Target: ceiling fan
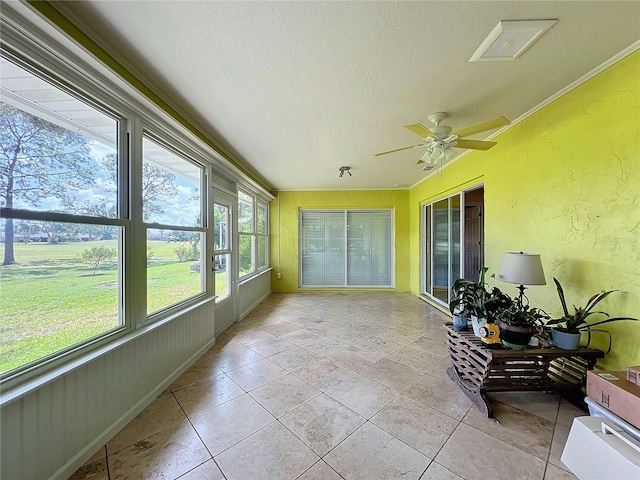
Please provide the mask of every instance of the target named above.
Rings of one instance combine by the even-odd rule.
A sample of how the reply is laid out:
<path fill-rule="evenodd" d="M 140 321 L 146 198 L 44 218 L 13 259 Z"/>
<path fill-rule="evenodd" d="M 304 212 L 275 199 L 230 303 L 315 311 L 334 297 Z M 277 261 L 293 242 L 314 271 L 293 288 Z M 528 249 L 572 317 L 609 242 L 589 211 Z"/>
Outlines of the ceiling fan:
<path fill-rule="evenodd" d="M 508 125 L 512 122 L 502 116 L 453 132 L 451 127 L 439 125 L 448 115 L 444 112 L 435 112 L 428 116 L 428 120 L 435 125 L 429 129 L 421 124 L 414 124 L 404 125 L 404 127 L 423 138 L 423 143 L 379 153 L 374 156 L 379 156 L 412 148 L 426 147 L 426 151 L 420 158 L 417 163 L 434 163 L 445 158 L 449 159 L 454 153 L 451 147 L 479 150 L 488 150 L 498 143 L 494 142 L 475 140 L 467 140 L 463 138 L 474 134 Z"/>

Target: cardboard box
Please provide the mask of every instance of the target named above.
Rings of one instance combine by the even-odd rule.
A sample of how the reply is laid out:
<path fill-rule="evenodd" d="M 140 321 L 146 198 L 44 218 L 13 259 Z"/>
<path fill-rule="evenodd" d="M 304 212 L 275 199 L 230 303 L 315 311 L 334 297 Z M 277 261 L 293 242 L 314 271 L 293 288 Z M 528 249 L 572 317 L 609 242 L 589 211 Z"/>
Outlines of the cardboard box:
<path fill-rule="evenodd" d="M 590 369 L 587 373 L 587 395 L 596 402 L 607 409 L 633 425 L 633 426 L 640 429 L 640 386 L 627 380 L 626 372 L 622 371 L 592 371 Z"/>
<path fill-rule="evenodd" d="M 631 382 L 640 385 L 640 366 L 633 366 L 627 368 L 627 379 Z"/>

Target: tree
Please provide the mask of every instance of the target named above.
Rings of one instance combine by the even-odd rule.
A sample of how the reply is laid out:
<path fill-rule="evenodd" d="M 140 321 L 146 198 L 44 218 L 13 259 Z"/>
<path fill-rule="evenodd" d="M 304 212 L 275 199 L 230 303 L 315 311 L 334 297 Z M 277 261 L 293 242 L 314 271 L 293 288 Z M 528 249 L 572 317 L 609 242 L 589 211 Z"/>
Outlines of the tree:
<path fill-rule="evenodd" d="M 97 269 L 100 264 L 113 258 L 117 256 L 117 250 L 114 248 L 110 248 L 103 246 L 98 247 L 94 247 L 90 249 L 86 249 L 82 252 L 81 257 L 82 261 L 93 265 L 93 275 L 95 275 Z"/>
<path fill-rule="evenodd" d="M 6 104 L 0 102 L 0 198 L 5 208 L 14 208 L 15 201 L 20 200 L 36 208 L 44 199 L 52 197 L 63 200 L 67 198 L 67 191 L 77 189 L 93 183 L 93 170 L 89 161 L 90 157 L 89 139 L 79 133 L 68 130 Z M 13 244 L 14 220 L 8 217 L 5 221 L 5 245 L 3 265 L 15 264 L 15 260 Z"/>
<path fill-rule="evenodd" d="M 143 179 L 142 186 L 143 208 L 144 221 L 148 221 L 152 214 L 163 213 L 165 210 L 164 203 L 178 195 L 178 190 L 175 183 L 175 175 L 165 170 L 146 161 L 143 161 Z M 117 163 L 115 154 L 108 154 L 101 162 L 102 168 L 108 172 L 115 188 L 117 184 Z"/>
<path fill-rule="evenodd" d="M 117 218 L 117 210 L 115 204 L 106 200 L 103 200 L 98 203 L 86 206 L 80 211 L 84 214 L 96 217 L 113 218 Z M 85 227 L 86 230 L 96 234 L 97 237 L 103 240 L 108 240 L 113 238 L 114 234 L 118 229 L 112 225 L 94 225 L 90 227 L 88 226 Z"/>

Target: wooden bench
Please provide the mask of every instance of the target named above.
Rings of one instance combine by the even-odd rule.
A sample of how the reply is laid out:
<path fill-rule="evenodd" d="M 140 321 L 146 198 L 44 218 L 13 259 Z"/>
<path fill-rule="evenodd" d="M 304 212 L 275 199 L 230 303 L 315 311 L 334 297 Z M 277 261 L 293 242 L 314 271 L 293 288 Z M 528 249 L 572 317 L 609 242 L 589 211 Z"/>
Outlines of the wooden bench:
<path fill-rule="evenodd" d="M 582 390 L 587 370 L 593 369 L 598 358 L 604 358 L 602 350 L 582 348 L 575 350 L 564 350 L 556 347 L 515 350 L 506 347 L 490 348 L 470 331 L 458 331 L 453 328 L 452 323 L 445 323 L 449 354 L 453 365 L 447 369 L 447 374 L 465 393 L 487 417 L 493 417 L 491 405 L 485 393 L 505 391 L 562 391 L 582 400 Z"/>

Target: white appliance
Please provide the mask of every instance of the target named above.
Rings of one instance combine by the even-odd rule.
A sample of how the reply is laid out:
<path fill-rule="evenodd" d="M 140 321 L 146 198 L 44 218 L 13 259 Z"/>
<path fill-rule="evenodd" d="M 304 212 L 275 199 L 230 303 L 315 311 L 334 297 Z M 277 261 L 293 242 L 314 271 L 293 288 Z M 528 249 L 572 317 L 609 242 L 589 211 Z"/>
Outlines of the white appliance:
<path fill-rule="evenodd" d="M 574 421 L 561 458 L 562 462 L 581 480 L 635 480 L 640 479 L 640 441 L 635 439 L 610 420 L 600 417 L 576 417 Z"/>

